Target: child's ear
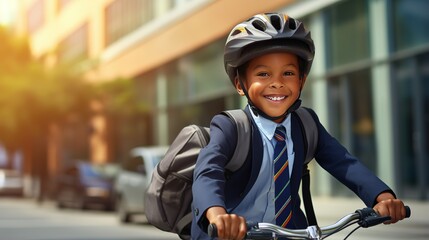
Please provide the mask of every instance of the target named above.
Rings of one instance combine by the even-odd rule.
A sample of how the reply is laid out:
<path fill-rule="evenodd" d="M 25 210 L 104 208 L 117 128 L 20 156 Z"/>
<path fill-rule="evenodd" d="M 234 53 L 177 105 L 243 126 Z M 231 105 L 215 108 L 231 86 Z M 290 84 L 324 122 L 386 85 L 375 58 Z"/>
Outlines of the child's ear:
<path fill-rule="evenodd" d="M 307 75 L 305 75 L 300 79 L 301 83 L 301 87 L 300 90 L 302 91 L 304 87 L 307 77 Z"/>
<path fill-rule="evenodd" d="M 240 96 L 244 96 L 245 95 L 241 85 L 239 81 L 238 76 L 236 76 L 234 80 L 234 84 L 237 92 L 238 92 Z"/>

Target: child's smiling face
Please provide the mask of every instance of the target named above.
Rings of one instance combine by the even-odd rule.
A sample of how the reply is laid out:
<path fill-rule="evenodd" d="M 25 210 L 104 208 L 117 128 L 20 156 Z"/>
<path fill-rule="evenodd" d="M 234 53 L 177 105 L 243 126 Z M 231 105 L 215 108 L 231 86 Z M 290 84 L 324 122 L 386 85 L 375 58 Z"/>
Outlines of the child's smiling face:
<path fill-rule="evenodd" d="M 245 72 L 246 76 L 244 83 L 250 98 L 254 105 L 268 115 L 272 117 L 280 116 L 285 113 L 298 98 L 306 78 L 300 79 L 298 58 L 295 54 L 287 53 L 270 53 L 255 58 L 250 61 L 249 62 Z M 237 80 L 236 82 L 236 87 L 240 95 L 244 95 L 243 91 Z M 279 119 L 275 122 L 280 122 L 284 120 L 284 119 Z"/>

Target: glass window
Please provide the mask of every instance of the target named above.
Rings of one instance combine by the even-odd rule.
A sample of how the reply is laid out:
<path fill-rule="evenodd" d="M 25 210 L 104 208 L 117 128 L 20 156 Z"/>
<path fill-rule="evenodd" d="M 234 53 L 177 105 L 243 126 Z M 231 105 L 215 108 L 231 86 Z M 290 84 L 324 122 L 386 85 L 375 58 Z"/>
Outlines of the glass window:
<path fill-rule="evenodd" d="M 395 93 L 396 109 L 397 129 L 396 133 L 398 158 L 397 158 L 401 180 L 406 190 L 414 190 L 420 188 L 420 196 L 424 196 L 424 186 L 427 186 L 429 182 L 429 175 L 424 169 L 428 169 L 427 157 L 429 156 L 428 148 L 429 150 L 429 113 L 427 109 L 429 109 L 429 52 L 413 58 L 406 59 L 394 63 L 393 68 L 395 79 Z"/>
<path fill-rule="evenodd" d="M 422 85 L 420 89 L 421 89 L 422 97 L 422 106 L 423 108 L 421 109 L 423 118 L 423 127 L 424 127 L 422 135 L 426 137 L 424 140 L 424 145 L 423 143 L 426 159 L 429 155 L 429 100 L 429 53 L 425 53 L 427 54 L 424 54 L 418 58 L 418 70 L 420 74 L 421 74 L 420 79 Z M 428 175 L 428 184 L 429 182 L 429 173 Z"/>
<path fill-rule="evenodd" d="M 330 97 L 330 101 L 332 108 L 332 119 L 330 120 L 331 128 L 331 132 L 341 143 L 345 145 L 351 153 L 359 158 L 370 168 L 375 171 L 376 165 L 374 161 L 376 158 L 375 148 L 374 121 L 372 111 L 372 93 L 371 76 L 369 70 L 363 70 L 343 76 L 332 79 L 329 84 Z"/>
<path fill-rule="evenodd" d="M 427 174 L 421 178 L 426 182 L 419 185 L 424 186 L 429 186 L 429 174 L 427 170 L 429 167 L 429 160 L 428 162 L 429 154 L 429 52 L 421 56 L 418 60 L 418 68 L 421 75 L 420 79 L 422 86 L 421 85 L 422 101 L 422 109 L 420 109 L 423 118 L 422 122 L 421 139 L 422 143 L 421 162 L 424 165 L 419 167 L 421 167 L 420 173 Z M 429 197 L 426 192 L 426 199 Z M 428 189 L 422 189 L 423 191 Z"/>
<path fill-rule="evenodd" d="M 135 83 L 135 89 L 137 93 L 139 104 L 142 109 L 141 110 L 151 111 L 155 107 L 156 107 L 157 98 L 156 77 L 156 73 L 152 71 L 136 78 Z"/>
<path fill-rule="evenodd" d="M 374 123 L 374 118 L 372 112 L 372 94 L 371 75 L 369 70 L 364 70 L 333 78 L 329 80 L 330 122 L 330 133 L 343 145 L 347 148 L 350 153 L 360 159 L 367 167 L 376 172 L 376 150 Z M 334 181 L 335 190 L 335 194 L 343 195 L 351 194 L 351 192 L 338 182 Z"/>
<path fill-rule="evenodd" d="M 88 24 L 84 24 L 61 42 L 58 47 L 58 57 L 60 62 L 64 62 L 77 61 L 85 59 L 88 57 Z"/>
<path fill-rule="evenodd" d="M 140 27 L 154 18 L 154 12 L 153 0 L 115 0 L 105 9 L 106 33 L 105 38 L 107 46 Z"/>
<path fill-rule="evenodd" d="M 217 114 L 224 110 L 225 110 L 225 98 L 215 98 L 217 99 L 197 103 L 171 107 L 168 109 L 169 123 L 168 130 L 169 128 L 169 142 L 172 142 L 182 128 L 186 126 L 191 124 L 195 124 L 208 127 L 212 118 Z"/>
<path fill-rule="evenodd" d="M 168 105 L 175 105 L 186 104 L 194 102 L 201 101 L 225 95 L 233 91 L 233 87 L 223 67 L 223 42 L 219 41 L 191 54 L 172 63 L 166 67 L 166 73 L 168 81 Z"/>
<path fill-rule="evenodd" d="M 342 1 L 328 10 L 327 11 L 328 27 L 327 42 L 329 47 L 328 50 L 330 58 L 328 63 L 330 67 L 334 67 L 360 60 L 369 58 L 370 54 L 369 42 L 368 13 L 368 5 L 367 1 Z"/>
<path fill-rule="evenodd" d="M 233 87 L 225 71 L 223 64 L 223 55 L 224 41 L 218 41 L 198 51 L 191 55 L 192 63 L 189 78 L 189 94 L 192 99 L 200 99 L 215 95 L 223 95 L 227 92 L 231 91 Z"/>
<path fill-rule="evenodd" d="M 186 71 L 180 71 L 179 68 L 186 68 L 187 63 L 182 58 L 180 67 L 178 62 L 174 62 L 166 66 L 165 71 L 166 77 L 168 82 L 167 87 L 167 101 L 170 106 L 182 104 L 186 102 L 186 97 L 187 93 L 186 88 L 186 75 L 182 72 L 188 72 Z"/>
<path fill-rule="evenodd" d="M 397 101 L 397 117 L 398 121 L 397 136 L 399 156 L 399 161 L 401 172 L 402 179 L 406 184 L 415 185 L 416 183 L 416 175 L 412 173 L 415 168 L 415 157 L 413 149 L 413 121 L 412 108 L 413 110 L 412 101 L 412 89 L 413 69 L 411 61 L 402 61 L 395 64 L 393 70 L 394 68 L 396 79 L 396 87 L 395 85 Z"/>
<path fill-rule="evenodd" d="M 395 50 L 401 50 L 412 47 L 428 44 L 429 42 L 429 30 L 428 26 L 429 20 L 429 16 L 427 12 L 429 8 L 429 1 L 425 0 L 415 0 L 411 1 L 407 0 L 393 0 L 394 38 L 394 45 Z"/>

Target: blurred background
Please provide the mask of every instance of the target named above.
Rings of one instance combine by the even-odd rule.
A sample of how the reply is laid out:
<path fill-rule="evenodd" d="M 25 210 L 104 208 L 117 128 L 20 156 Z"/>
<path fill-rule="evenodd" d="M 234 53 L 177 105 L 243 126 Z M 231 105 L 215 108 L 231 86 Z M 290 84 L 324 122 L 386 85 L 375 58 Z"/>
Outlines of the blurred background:
<path fill-rule="evenodd" d="M 0 168 L 5 171 L 0 177 L 0 186 L 11 169 L 22 179 L 21 195 L 40 200 L 55 198 L 57 188 L 55 184 L 65 168 L 78 160 L 98 165 L 119 164 L 132 148 L 140 146 L 168 145 L 185 125 L 192 124 L 208 125 L 212 117 L 221 110 L 245 107 L 246 99 L 238 97 L 223 68 L 223 47 L 229 31 L 236 24 L 259 12 L 283 12 L 304 22 L 311 31 L 316 45 L 316 57 L 302 96 L 304 106 L 314 108 L 327 130 L 396 191 L 402 199 L 428 200 L 429 193 L 429 14 L 429 1 L 421 0 L 125 0 L 0 0 Z M 318 167 L 312 166 L 312 192 L 318 196 L 352 196 L 350 192 Z"/>

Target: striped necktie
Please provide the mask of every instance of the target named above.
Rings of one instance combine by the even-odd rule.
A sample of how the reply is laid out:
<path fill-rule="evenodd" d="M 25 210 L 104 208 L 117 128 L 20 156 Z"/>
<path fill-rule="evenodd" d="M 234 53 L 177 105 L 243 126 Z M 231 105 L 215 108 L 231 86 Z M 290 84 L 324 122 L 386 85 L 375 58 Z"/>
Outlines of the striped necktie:
<path fill-rule="evenodd" d="M 274 168 L 275 196 L 275 200 L 276 224 L 283 227 L 287 227 L 292 215 L 291 206 L 291 198 L 290 183 L 287 150 L 285 138 L 286 130 L 282 125 L 276 128 L 274 137 L 277 141 L 274 151 Z"/>

